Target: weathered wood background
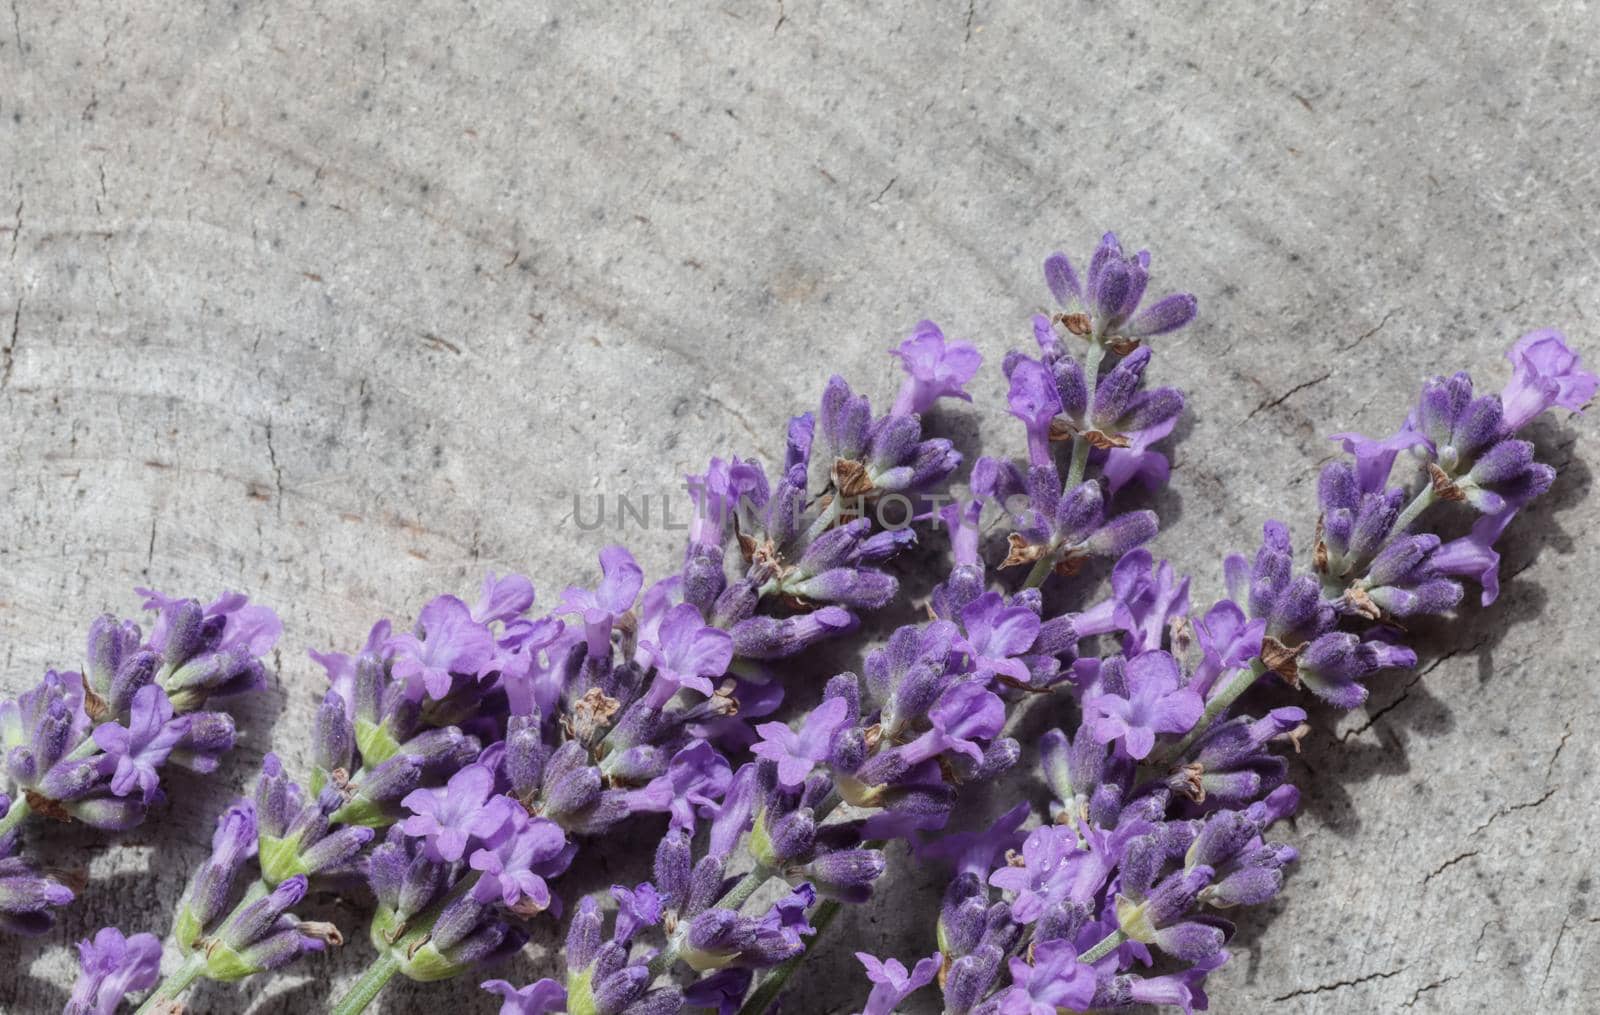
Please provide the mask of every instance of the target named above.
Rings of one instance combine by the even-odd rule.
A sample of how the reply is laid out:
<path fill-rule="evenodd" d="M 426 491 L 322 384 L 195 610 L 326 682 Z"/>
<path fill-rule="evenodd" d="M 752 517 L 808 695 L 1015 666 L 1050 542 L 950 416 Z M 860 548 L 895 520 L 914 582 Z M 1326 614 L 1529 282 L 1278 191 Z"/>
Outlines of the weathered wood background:
<path fill-rule="evenodd" d="M 378 615 L 408 618 L 429 594 L 473 588 L 484 569 L 526 569 L 546 597 L 591 574 L 598 537 L 572 524 L 573 496 L 664 496 L 712 453 L 780 450 L 782 425 L 835 369 L 885 397 L 895 382 L 884 350 L 926 315 L 989 355 L 976 410 L 942 418 L 992 449 L 1020 450 L 996 364 L 1044 297 L 1038 261 L 1058 245 L 1083 255 L 1106 227 L 1155 252 L 1156 286 L 1200 293 L 1203 321 L 1160 348 L 1155 374 L 1188 387 L 1191 406 L 1159 546 L 1215 591 L 1220 553 L 1252 545 L 1266 516 L 1288 516 L 1305 532 L 1327 432 L 1390 427 L 1423 375 L 1470 366 L 1494 386 L 1508 374 L 1500 352 L 1523 329 L 1556 324 L 1600 361 L 1595 148 L 1600 20 L 1591 4 L 1215 3 L 725 3 L 211 2 L 11 0 L 0 18 L 0 404 L 7 439 L 0 482 L 0 688 L 13 693 L 50 665 L 80 664 L 85 621 L 101 609 L 134 610 L 133 584 L 198 595 L 239 587 L 280 609 L 287 625 L 271 692 L 247 720 L 247 742 L 215 780 L 178 782 L 168 814 L 108 850 L 93 836 L 49 830 L 39 847 L 94 877 L 50 939 L 1 942 L 0 1008 L 25 1014 L 58 1010 L 75 970 L 70 943 L 106 922 L 162 932 L 217 813 L 269 747 L 298 760 L 322 677 L 303 649 L 355 647 Z M 1428 662 L 1375 688 L 1370 707 L 1313 736 L 1294 768 L 1309 794 L 1290 835 L 1305 856 L 1273 913 L 1248 921 L 1212 997 L 1219 1012 L 1590 1011 L 1600 980 L 1600 906 L 1594 905 L 1598 699 L 1588 651 L 1597 595 L 1592 423 L 1551 418 L 1537 431 L 1545 458 L 1563 467 L 1556 489 L 1513 529 L 1501 602 L 1421 632 Z M 795 1011 L 843 1011 L 862 998 L 852 950 L 926 952 L 939 883 L 918 871 L 833 933 Z M 203 988 L 195 1012 L 312 1011 L 370 955 L 358 930 L 340 956 L 304 964 L 264 986 Z M 391 990 L 383 1011 L 493 1011 L 489 997 L 464 984 Z M 620 533 L 656 574 L 674 563 L 677 534 L 656 527 Z"/>

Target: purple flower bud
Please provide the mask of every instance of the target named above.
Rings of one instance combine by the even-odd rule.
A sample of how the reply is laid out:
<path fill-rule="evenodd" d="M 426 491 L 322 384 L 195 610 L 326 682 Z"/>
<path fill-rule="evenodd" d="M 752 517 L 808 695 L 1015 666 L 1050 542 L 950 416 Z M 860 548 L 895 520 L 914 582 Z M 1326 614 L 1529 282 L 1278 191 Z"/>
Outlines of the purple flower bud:
<path fill-rule="evenodd" d="M 692 857 L 688 832 L 682 829 L 670 829 L 658 845 L 653 868 L 654 883 L 662 898 L 662 905 L 669 910 L 678 910 L 684 907 L 689 894 Z"/>
<path fill-rule="evenodd" d="M 1129 404 L 1141 382 L 1143 373 L 1152 355 L 1148 347 L 1140 347 L 1122 360 L 1099 380 L 1095 394 L 1092 413 L 1093 420 L 1100 429 L 1111 430 L 1127 411 Z"/>
<path fill-rule="evenodd" d="M 153 683 L 161 664 L 160 655 L 144 648 L 125 655 L 103 694 L 106 702 L 108 716 L 126 715 L 131 709 L 135 697 L 141 689 Z"/>
<path fill-rule="evenodd" d="M 886 861 L 883 851 L 874 849 L 848 849 L 819 855 L 802 869 L 802 874 L 815 885 L 819 892 L 825 896 L 852 903 L 864 902 L 871 896 L 874 883 L 882 876 L 886 868 Z"/>
<path fill-rule="evenodd" d="M 848 634 L 858 626 L 858 621 L 849 611 L 837 606 L 827 606 L 813 612 L 787 618 L 753 617 L 739 622 L 731 631 L 736 655 L 749 659 L 777 659 L 794 655 L 823 639 Z"/>
<path fill-rule="evenodd" d="M 279 917 L 303 898 L 307 887 L 307 879 L 303 876 L 295 876 L 284 881 L 266 896 L 237 910 L 226 919 L 216 932 L 217 939 L 236 950 L 241 950 L 261 940 L 274 929 Z"/>
<path fill-rule="evenodd" d="M 346 714 L 344 701 L 336 692 L 329 690 L 315 715 L 312 738 L 314 763 L 326 773 L 338 771 L 349 773 L 353 767 L 355 747 L 354 729 Z"/>
<path fill-rule="evenodd" d="M 146 802 L 138 796 L 124 797 L 104 796 L 85 799 L 69 803 L 66 808 L 72 817 L 91 827 L 107 831 L 125 831 L 138 825 L 143 821 L 146 811 Z"/>
<path fill-rule="evenodd" d="M 980 1003 L 995 981 L 1001 967 L 1003 952 L 998 947 L 987 945 L 972 953 L 957 959 L 950 967 L 944 985 L 944 1009 L 947 1015 L 966 1015 Z"/>
<path fill-rule="evenodd" d="M 814 602 L 839 604 L 845 607 L 874 610 L 882 608 L 892 599 L 898 587 L 896 579 L 881 571 L 850 568 L 836 568 L 785 587 L 793 594 Z"/>
<path fill-rule="evenodd" d="M 1166 296 L 1136 313 L 1122 330 L 1128 337 L 1149 337 L 1177 330 L 1188 324 L 1197 314 L 1197 298 L 1191 294 L 1182 293 Z"/>
<path fill-rule="evenodd" d="M 989 895 L 982 876 L 974 869 L 960 871 L 943 894 L 937 928 L 939 946 L 945 954 L 955 956 L 967 954 L 977 947 L 987 924 Z M 992 854 L 983 865 L 983 875 L 987 874 L 993 859 Z"/>
<path fill-rule="evenodd" d="M 1158 929 L 1153 940 L 1157 947 L 1167 954 L 1184 962 L 1199 963 L 1210 959 L 1221 950 L 1228 936 L 1227 924 L 1212 917 L 1182 922 Z"/>

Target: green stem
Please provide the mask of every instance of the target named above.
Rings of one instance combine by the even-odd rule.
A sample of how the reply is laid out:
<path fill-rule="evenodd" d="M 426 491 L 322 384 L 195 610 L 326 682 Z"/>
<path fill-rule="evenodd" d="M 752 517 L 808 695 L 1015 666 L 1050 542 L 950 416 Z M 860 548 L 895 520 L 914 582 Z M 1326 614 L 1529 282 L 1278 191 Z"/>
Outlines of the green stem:
<path fill-rule="evenodd" d="M 0 836 L 7 834 L 24 821 L 32 813 L 25 796 L 20 795 L 15 799 L 11 800 L 9 811 L 0 820 Z"/>
<path fill-rule="evenodd" d="M 1036 561 L 1024 582 L 1023 588 L 1037 588 L 1041 586 L 1050 573 L 1055 562 L 1053 554 L 1047 554 Z"/>
<path fill-rule="evenodd" d="M 768 880 L 773 876 L 773 872 L 758 864 L 716 902 L 715 908 L 720 908 L 738 910 Z"/>
<path fill-rule="evenodd" d="M 385 949 L 371 964 L 356 983 L 331 1009 L 331 1015 L 356 1015 L 368 1006 L 400 969 L 400 959 L 392 949 Z"/>
<path fill-rule="evenodd" d="M 739 1011 L 738 1015 L 762 1015 L 772 1004 L 805 957 L 805 951 L 778 966 L 765 978 Z M 812 918 L 812 925 L 816 932 L 811 943 L 813 946 L 842 908 L 837 900 L 830 899 L 819 904 Z"/>
<path fill-rule="evenodd" d="M 1410 524 L 1425 510 L 1434 503 L 1437 497 L 1432 484 L 1428 482 L 1397 518 L 1391 530 L 1396 535 L 1403 533 Z"/>
<path fill-rule="evenodd" d="M 1202 736 L 1206 733 L 1221 715 L 1268 670 L 1259 658 L 1252 661 L 1249 669 L 1239 671 L 1207 704 L 1200 719 L 1191 731 L 1172 748 L 1164 752 L 1157 764 L 1164 765 L 1177 760 Z"/>
<path fill-rule="evenodd" d="M 803 546 L 808 546 L 834 523 L 840 517 L 843 494 L 836 491 L 834 496 L 829 504 L 808 528 L 798 545 Z"/>
<path fill-rule="evenodd" d="M 205 967 L 204 954 L 196 953 L 188 957 L 180 967 L 164 979 L 136 1011 L 134 1015 L 144 1015 L 155 1012 L 161 1002 L 175 1000 L 201 975 Z"/>
<path fill-rule="evenodd" d="M 1105 956 L 1127 939 L 1126 933 L 1119 929 L 1113 931 L 1089 949 L 1078 956 L 1078 962 L 1091 963 Z"/>

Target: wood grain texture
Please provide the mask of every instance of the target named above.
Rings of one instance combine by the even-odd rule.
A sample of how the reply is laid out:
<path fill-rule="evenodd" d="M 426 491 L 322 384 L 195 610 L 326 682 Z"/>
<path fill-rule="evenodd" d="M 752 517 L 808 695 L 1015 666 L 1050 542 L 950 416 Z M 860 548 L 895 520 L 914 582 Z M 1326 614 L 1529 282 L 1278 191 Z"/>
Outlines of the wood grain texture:
<path fill-rule="evenodd" d="M 0 495 L 0 689 L 12 694 L 49 666 L 81 663 L 83 625 L 100 609 L 133 610 L 135 583 L 198 595 L 240 587 L 281 610 L 287 626 L 271 690 L 246 720 L 246 743 L 215 780 L 178 782 L 169 811 L 113 848 L 73 830 L 46 830 L 38 847 L 94 878 L 51 938 L 1 944 L 0 1010 L 58 1011 L 76 968 L 70 943 L 104 924 L 162 932 L 220 808 L 269 747 L 298 762 L 322 679 L 303 648 L 352 648 L 379 615 L 408 618 L 429 594 L 471 589 L 484 569 L 526 569 L 545 598 L 592 574 L 598 536 L 573 524 L 573 496 L 667 495 L 711 453 L 781 451 L 782 423 L 836 370 L 884 398 L 895 383 L 886 349 L 924 315 L 977 342 L 989 359 L 976 408 L 941 415 L 968 442 L 1021 451 L 995 366 L 1045 297 L 1037 263 L 1053 247 L 1085 252 L 1108 226 L 1155 252 L 1156 285 L 1200 293 L 1202 322 L 1161 347 L 1154 372 L 1189 389 L 1191 405 L 1158 545 L 1215 594 L 1220 554 L 1252 544 L 1265 517 L 1288 517 L 1305 534 L 1327 432 L 1391 427 L 1421 376 L 1468 366 L 1495 385 L 1508 373 L 1499 354 L 1522 329 L 1557 324 L 1600 360 L 1594 112 L 1600 102 L 1600 21 L 1589 4 L 1211 3 L 700 3 L 214 2 L 12 0 L 0 12 Z M 1219 1012 L 1580 1012 L 1600 985 L 1600 907 L 1593 905 L 1598 703 L 1586 645 L 1597 596 L 1591 424 L 1551 418 L 1537 430 L 1543 456 L 1563 467 L 1555 490 L 1512 530 L 1500 603 L 1421 630 L 1425 665 L 1377 685 L 1369 707 L 1312 736 L 1293 766 L 1308 798 L 1289 835 L 1304 857 L 1272 913 L 1249 919 L 1212 997 Z M 792 1011 L 847 1011 L 863 997 L 853 950 L 925 955 L 940 879 L 916 869 L 894 875 L 882 903 L 841 919 Z M 353 943 L 260 986 L 203 988 L 194 1012 L 311 1012 L 371 956 L 349 912 L 333 907 Z M 383 1012 L 495 1010 L 470 983 L 392 989 Z M 674 564 L 678 534 L 658 527 L 620 532 L 654 574 Z M 548 972 L 550 959 L 529 955 L 512 979 Z"/>

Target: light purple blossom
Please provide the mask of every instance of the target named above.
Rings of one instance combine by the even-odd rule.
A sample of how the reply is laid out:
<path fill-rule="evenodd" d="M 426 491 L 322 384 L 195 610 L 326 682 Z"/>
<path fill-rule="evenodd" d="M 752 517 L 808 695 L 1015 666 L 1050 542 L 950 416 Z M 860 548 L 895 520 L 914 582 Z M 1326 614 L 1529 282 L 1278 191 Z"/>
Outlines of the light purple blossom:
<path fill-rule="evenodd" d="M 1033 830 L 1024 841 L 1020 856 L 992 873 L 989 878 L 989 884 L 1012 893 L 1011 915 L 1017 922 L 1026 924 L 1036 921 L 1046 906 L 1065 896 L 1069 879 L 1063 875 L 1068 865 L 1081 860 L 1076 832 L 1066 826 L 1048 825 Z"/>
<path fill-rule="evenodd" d="M 480 984 L 482 989 L 501 996 L 503 1001 L 498 1015 L 547 1015 L 566 1011 L 567 995 L 564 986 L 554 979 L 546 978 L 517 989 L 505 980 L 491 980 Z"/>
<path fill-rule="evenodd" d="M 551 906 L 552 897 L 545 880 L 565 870 L 577 848 L 567 843 L 563 830 L 554 822 L 541 817 L 529 817 L 522 808 L 513 805 L 504 807 L 499 829 L 488 836 L 488 845 L 473 852 L 468 864 L 483 875 L 473 889 L 473 897 L 481 902 L 500 901 L 508 907 L 522 907 L 541 912 Z M 496 802 L 509 802 L 503 797 L 495 797 Z"/>
<path fill-rule="evenodd" d="M 499 578 L 491 572 L 485 575 L 478 602 L 471 609 L 472 619 L 481 624 L 502 623 L 522 615 L 531 608 L 535 600 L 535 590 L 530 580 L 522 575 L 510 574 Z"/>
<path fill-rule="evenodd" d="M 159 768 L 189 729 L 189 717 L 174 719 L 172 705 L 165 692 L 156 684 L 148 684 L 134 695 L 128 727 L 115 723 L 102 724 L 93 731 L 94 742 L 116 763 L 109 786 L 117 796 L 128 796 L 137 786 L 147 804 L 159 796 Z"/>
<path fill-rule="evenodd" d="M 419 699 L 424 689 L 430 698 L 441 699 L 451 693 L 453 673 L 477 677 L 495 658 L 495 639 L 487 627 L 473 619 L 472 612 L 461 599 L 447 595 L 437 597 L 424 606 L 417 619 L 420 634 L 409 632 L 392 637 L 388 644 L 395 654 L 392 671 L 395 678 L 406 682 L 410 695 Z"/>
<path fill-rule="evenodd" d="M 983 750 L 976 741 L 993 739 L 1004 726 L 1006 710 L 1003 701 L 977 681 L 965 680 L 946 689 L 930 710 L 928 716 L 933 728 L 902 749 L 905 760 L 911 764 L 918 764 L 945 752 L 962 754 L 977 762 L 983 759 Z"/>
<path fill-rule="evenodd" d="M 1578 413 L 1593 396 L 1597 385 L 1597 375 L 1582 369 L 1580 356 L 1569 349 L 1561 332 L 1554 329 L 1544 329 L 1525 334 L 1506 355 L 1513 366 L 1513 376 L 1501 395 L 1503 406 L 1502 422 L 1507 432 L 1515 432 L 1530 420 L 1552 406 L 1560 406 Z"/>
<path fill-rule="evenodd" d="M 1180 672 L 1174 659 L 1164 651 L 1144 652 L 1126 664 L 1126 693 L 1114 691 L 1097 695 L 1084 702 L 1085 719 L 1096 740 L 1102 743 L 1119 742 L 1130 758 L 1141 760 L 1148 756 L 1159 733 L 1182 733 L 1193 727 L 1203 711 L 1203 703 L 1194 689 L 1178 687 Z"/>
<path fill-rule="evenodd" d="M 643 572 L 630 553 L 622 546 L 608 546 L 598 554 L 603 578 L 594 591 L 572 586 L 566 589 L 557 612 L 578 615 L 583 618 L 590 655 L 598 657 L 607 653 L 611 628 L 615 618 L 631 609 L 643 583 Z"/>
<path fill-rule="evenodd" d="M 127 995 L 148 989 L 157 983 L 162 949 L 159 939 L 148 932 L 125 937 L 118 928 L 109 927 L 98 930 L 92 939 L 78 942 L 81 970 L 62 1015 L 113 1015 Z"/>
<path fill-rule="evenodd" d="M 882 960 L 866 952 L 856 952 L 855 956 L 865 968 L 867 977 L 874 985 L 861 1015 L 889 1015 L 912 993 L 932 982 L 938 972 L 942 959 L 941 954 L 937 952 L 918 961 L 910 972 L 897 958 Z"/>
<path fill-rule="evenodd" d="M 1000 998 L 999 1011 L 1004 1015 L 1054 1015 L 1063 1009 L 1086 1010 L 1093 1000 L 1096 982 L 1094 971 L 1090 966 L 1077 961 L 1077 950 L 1071 941 L 1057 939 L 1036 944 L 1032 951 L 1032 965 L 1020 958 L 1010 959 L 1010 972 L 1014 986 Z"/>
<path fill-rule="evenodd" d="M 798 733 L 785 723 L 775 722 L 760 724 L 755 730 L 762 739 L 751 747 L 751 752 L 757 756 L 778 763 L 778 781 L 785 786 L 797 786 L 803 783 L 815 765 L 826 758 L 833 735 L 847 721 L 848 703 L 842 698 L 831 698 L 812 710 L 804 720 Z"/>
<path fill-rule="evenodd" d="M 1019 657 L 1028 652 L 1038 635 L 1041 622 L 1037 613 L 1022 605 L 1007 606 L 999 593 L 990 591 L 983 594 L 961 610 L 961 619 L 966 636 L 957 638 L 954 648 L 970 656 L 976 679 L 985 680 L 994 675 L 1002 675 L 1025 685 L 1030 681 L 1029 668 Z"/>
<path fill-rule="evenodd" d="M 965 342 L 948 342 L 939 327 L 929 320 L 918 322 L 912 335 L 891 352 L 899 358 L 908 375 L 891 410 L 891 415 L 923 414 L 941 397 L 952 397 L 971 402 L 971 397 L 963 387 L 977 372 L 982 358 L 974 346 Z"/>
<path fill-rule="evenodd" d="M 727 632 L 707 625 L 695 605 L 684 603 L 669 609 L 661 621 L 656 642 L 640 646 L 648 650 L 657 671 L 656 683 L 651 687 L 651 700 L 659 705 L 677 688 L 688 688 L 710 697 L 714 689 L 711 678 L 722 676 L 733 657 L 733 640 Z"/>
<path fill-rule="evenodd" d="M 488 840 L 504 826 L 518 808 L 503 796 L 494 795 L 494 774 L 487 765 L 475 763 L 464 767 L 451 776 L 445 787 L 417 789 L 406 795 L 400 803 L 414 815 L 404 820 L 402 828 L 407 835 L 425 839 L 431 856 L 447 861 L 457 861 L 464 855 L 470 842 Z"/>

